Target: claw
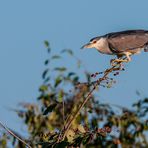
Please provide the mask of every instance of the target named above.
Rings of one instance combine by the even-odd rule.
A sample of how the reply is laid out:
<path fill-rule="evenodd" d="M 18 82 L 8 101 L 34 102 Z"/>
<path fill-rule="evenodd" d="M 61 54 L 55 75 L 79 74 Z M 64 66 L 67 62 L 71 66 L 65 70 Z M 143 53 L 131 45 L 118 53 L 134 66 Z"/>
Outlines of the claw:
<path fill-rule="evenodd" d="M 110 62 L 111 66 L 116 66 L 118 64 L 119 65 L 118 70 L 120 70 L 124 67 L 123 66 L 122 62 L 127 62 L 127 60 L 119 59 L 111 59 Z"/>
<path fill-rule="evenodd" d="M 116 59 L 111 59 L 110 62 L 111 66 L 115 66 L 116 65 L 115 60 Z"/>
<path fill-rule="evenodd" d="M 114 62 L 119 63 L 125 62 L 129 62 L 129 60 L 127 59 L 115 59 Z"/>
<path fill-rule="evenodd" d="M 121 64 L 123 62 L 129 62 L 131 60 L 125 59 L 111 59 L 110 62 L 111 65 L 114 66 L 117 64 Z"/>

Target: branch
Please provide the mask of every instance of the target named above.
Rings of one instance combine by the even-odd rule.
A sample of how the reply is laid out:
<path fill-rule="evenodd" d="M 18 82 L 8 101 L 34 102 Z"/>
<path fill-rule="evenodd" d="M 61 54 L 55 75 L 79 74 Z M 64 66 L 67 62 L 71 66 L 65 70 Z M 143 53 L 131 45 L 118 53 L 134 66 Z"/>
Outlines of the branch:
<path fill-rule="evenodd" d="M 90 98 L 93 92 L 96 88 L 97 86 L 101 84 L 102 81 L 106 80 L 106 77 L 111 73 L 114 71 L 120 70 L 120 67 L 122 62 L 118 62 L 117 64 L 108 69 L 104 71 L 104 75 L 96 81 L 95 82 L 92 89 L 91 89 L 87 95 L 84 99 L 83 101 L 76 112 L 72 117 L 71 120 L 67 120 L 67 122 L 64 127 L 63 130 L 63 135 L 61 140 L 63 140 L 67 134 L 67 133 L 71 126 L 73 121 L 76 119 L 79 114 L 81 110 L 88 101 Z"/>
<path fill-rule="evenodd" d="M 8 128 L 0 121 L 0 124 L 7 132 L 18 140 L 20 141 L 29 148 L 33 148 L 29 145 L 23 140 L 15 134 Z"/>

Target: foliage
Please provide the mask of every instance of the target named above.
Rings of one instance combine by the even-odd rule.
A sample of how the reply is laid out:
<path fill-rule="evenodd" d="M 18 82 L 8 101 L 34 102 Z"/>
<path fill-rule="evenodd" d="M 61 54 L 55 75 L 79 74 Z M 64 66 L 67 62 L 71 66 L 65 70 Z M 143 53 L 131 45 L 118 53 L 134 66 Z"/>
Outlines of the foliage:
<path fill-rule="evenodd" d="M 142 99 L 136 103 L 133 104 L 133 108 L 131 109 L 117 105 L 101 103 L 96 96 L 91 93 L 88 100 L 81 109 L 78 114 L 71 123 L 71 127 L 67 128 L 68 123 L 72 120 L 86 96 L 94 87 L 94 91 L 98 91 L 98 88 L 93 86 L 98 83 L 100 88 L 101 86 L 109 88 L 115 83 L 114 79 L 107 76 L 107 74 L 102 80 L 101 74 L 104 74 L 106 72 L 98 72 L 94 74 L 90 74 L 87 72 L 83 72 L 87 82 L 82 83 L 78 82 L 83 78 L 76 72 L 70 71 L 70 68 L 67 68 L 66 65 L 61 65 L 62 58 L 66 55 L 73 57 L 76 61 L 78 65 L 78 69 L 82 67 L 80 61 L 74 54 L 71 49 L 65 49 L 61 51 L 59 55 L 52 55 L 52 51 L 48 42 L 49 41 L 45 41 L 45 47 L 47 48 L 48 56 L 49 58 L 45 60 L 45 70 L 42 75 L 43 80 L 43 84 L 39 88 L 40 95 L 37 99 L 40 104 L 21 103 L 22 109 L 18 109 L 17 112 L 18 116 L 23 119 L 25 125 L 27 126 L 29 135 L 27 142 L 33 147 L 39 147 L 47 148 L 53 147 L 57 148 L 72 147 L 88 147 L 93 148 L 98 147 L 117 147 L 119 143 L 123 147 L 148 147 L 148 142 L 146 138 L 146 133 L 148 129 L 148 122 L 146 119 L 148 111 L 148 98 Z M 0 136 L 0 142 L 5 148 L 10 137 L 7 137 L 3 131 L 3 135 Z M 23 145 L 20 146 L 20 142 L 14 138 L 12 144 L 17 147 L 26 147 Z M 111 73 L 113 77 L 118 75 L 120 71 L 119 69 L 112 69 Z M 52 61 L 60 64 L 60 66 L 53 67 Z M 96 79 L 96 81 L 92 81 L 92 79 Z M 97 80 L 101 80 L 100 84 Z M 99 79 L 96 77 L 100 77 Z"/>

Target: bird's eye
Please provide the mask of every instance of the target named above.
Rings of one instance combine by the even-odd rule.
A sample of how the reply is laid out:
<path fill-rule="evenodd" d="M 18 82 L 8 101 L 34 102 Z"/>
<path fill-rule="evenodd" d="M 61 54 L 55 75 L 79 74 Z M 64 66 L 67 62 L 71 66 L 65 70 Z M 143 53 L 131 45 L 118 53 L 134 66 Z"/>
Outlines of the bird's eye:
<path fill-rule="evenodd" d="M 95 41 L 97 40 L 93 41 L 94 45 L 97 41 Z"/>

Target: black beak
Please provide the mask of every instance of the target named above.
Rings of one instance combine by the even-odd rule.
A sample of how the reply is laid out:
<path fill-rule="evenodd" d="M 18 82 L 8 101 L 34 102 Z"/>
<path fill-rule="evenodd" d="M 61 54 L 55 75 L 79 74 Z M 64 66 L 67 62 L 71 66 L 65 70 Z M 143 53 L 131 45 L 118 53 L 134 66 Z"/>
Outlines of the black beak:
<path fill-rule="evenodd" d="M 89 43 L 84 45 L 80 48 L 82 49 L 87 48 L 92 48 L 92 43 Z"/>

